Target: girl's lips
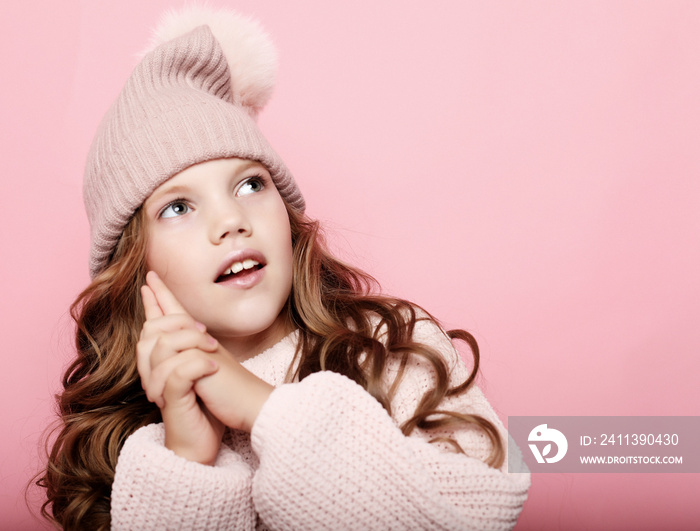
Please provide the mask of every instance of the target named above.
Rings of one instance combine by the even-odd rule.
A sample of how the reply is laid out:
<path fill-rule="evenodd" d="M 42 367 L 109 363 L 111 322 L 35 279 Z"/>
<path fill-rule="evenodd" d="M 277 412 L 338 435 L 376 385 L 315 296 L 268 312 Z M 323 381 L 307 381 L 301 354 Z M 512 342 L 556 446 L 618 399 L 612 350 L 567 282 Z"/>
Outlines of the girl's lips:
<path fill-rule="evenodd" d="M 221 283 L 225 281 L 216 282 L 226 271 L 230 269 L 232 265 L 238 262 L 242 262 L 248 259 L 253 260 L 259 264 L 259 267 L 253 269 L 261 271 L 267 263 L 265 257 L 261 252 L 251 249 L 244 249 L 235 251 L 227 255 L 220 265 L 214 278 L 214 282 Z M 242 271 L 239 275 L 242 277 L 246 271 Z M 237 275 L 235 275 L 231 278 L 235 278 Z"/>
<path fill-rule="evenodd" d="M 242 271 L 234 275 L 230 275 L 216 283 L 219 285 L 235 288 L 244 289 L 249 289 L 261 282 L 265 274 L 265 266 L 258 268 L 254 268 Z"/>

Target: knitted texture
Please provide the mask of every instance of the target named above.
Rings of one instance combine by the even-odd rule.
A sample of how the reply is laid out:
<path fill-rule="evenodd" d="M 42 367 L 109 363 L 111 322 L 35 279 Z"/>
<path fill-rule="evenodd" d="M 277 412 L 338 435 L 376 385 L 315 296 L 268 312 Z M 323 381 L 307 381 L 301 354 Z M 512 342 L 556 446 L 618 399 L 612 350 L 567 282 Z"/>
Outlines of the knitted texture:
<path fill-rule="evenodd" d="M 282 384 L 293 357 L 297 339 L 295 332 L 267 351 L 243 363 L 248 369 L 276 387 L 262 409 L 250 435 L 235 430 L 225 439 L 215 466 L 209 467 L 182 459 L 163 446 L 163 428 L 160 424 L 143 427 L 128 438 L 119 457 L 113 486 L 111 515 L 113 529 L 434 529 L 511 529 L 515 524 L 530 486 L 530 474 L 512 474 L 487 466 L 480 458 L 489 452 L 488 440 L 480 431 L 469 428 L 451 433 L 469 455 L 453 453 L 427 441 L 429 435 L 418 431 L 405 438 L 398 428 L 434 379 L 430 369 L 414 357 L 407 367 L 404 380 L 392 403 L 394 419 L 362 388 L 342 375 L 330 372 L 313 373 L 301 382 Z M 423 321 L 418 324 L 415 337 L 443 353 L 452 368 L 451 379 L 457 381 L 469 372 L 444 333 L 433 324 Z M 449 408 L 483 415 L 496 425 L 505 441 L 505 430 L 480 390 L 473 386 L 466 394 L 450 399 Z M 392 380 L 396 365 L 387 374 L 387 382 Z"/>
<path fill-rule="evenodd" d="M 148 53 L 135 69 L 117 99 L 101 122 L 88 155 L 84 181 L 84 200 L 91 228 L 90 274 L 93 278 L 105 265 L 124 227 L 135 211 L 158 186 L 175 174 L 194 164 L 218 158 L 237 157 L 259 161 L 268 169 L 281 195 L 292 208 L 303 211 L 305 207 L 304 199 L 291 174 L 257 127 L 254 117 L 258 109 L 241 104 L 224 52 L 208 26 L 201 26 L 185 35 L 165 43 Z"/>

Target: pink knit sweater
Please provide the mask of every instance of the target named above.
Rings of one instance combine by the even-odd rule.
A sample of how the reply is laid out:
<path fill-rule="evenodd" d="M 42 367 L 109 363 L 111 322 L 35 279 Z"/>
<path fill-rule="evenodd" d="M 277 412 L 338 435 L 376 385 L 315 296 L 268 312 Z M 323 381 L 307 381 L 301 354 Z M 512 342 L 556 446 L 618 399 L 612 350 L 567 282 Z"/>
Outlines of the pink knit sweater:
<path fill-rule="evenodd" d="M 144 426 L 128 438 L 119 456 L 112 492 L 111 507 L 112 528 L 119 530 L 181 529 L 188 530 L 239 529 L 277 529 L 300 530 L 325 529 L 499 529 L 511 529 L 515 524 L 531 484 L 529 474 L 512 474 L 489 467 L 479 459 L 489 454 L 488 438 L 473 427 L 451 433 L 468 455 L 458 454 L 426 441 L 435 435 L 418 431 L 406 438 L 396 426 L 411 416 L 423 392 L 432 384 L 432 370 L 415 356 L 392 403 L 393 418 L 361 387 L 344 376 L 330 372 L 313 373 L 301 382 L 283 384 L 298 338 L 296 331 L 268 350 L 242 364 L 275 387 L 249 434 L 235 430 L 227 434 L 214 467 L 188 461 L 164 447 L 163 424 Z M 463 382 L 469 372 L 443 331 L 428 322 L 419 322 L 414 338 L 438 349 L 450 361 L 452 383 Z M 444 401 L 444 408 L 481 414 L 500 428 L 506 446 L 505 430 L 480 390 L 473 386 L 465 395 Z M 387 382 L 395 376 L 397 366 L 389 367 Z"/>

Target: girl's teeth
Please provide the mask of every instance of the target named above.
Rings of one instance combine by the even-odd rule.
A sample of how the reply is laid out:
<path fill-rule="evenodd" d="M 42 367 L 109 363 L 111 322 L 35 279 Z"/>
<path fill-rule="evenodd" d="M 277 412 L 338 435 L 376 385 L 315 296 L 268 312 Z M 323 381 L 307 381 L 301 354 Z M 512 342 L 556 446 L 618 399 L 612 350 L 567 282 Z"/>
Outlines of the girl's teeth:
<path fill-rule="evenodd" d="M 236 274 L 245 269 L 250 269 L 260 264 L 256 261 L 251 259 L 247 259 L 242 262 L 237 262 L 233 264 L 229 269 L 225 271 L 224 275 L 232 274 Z"/>

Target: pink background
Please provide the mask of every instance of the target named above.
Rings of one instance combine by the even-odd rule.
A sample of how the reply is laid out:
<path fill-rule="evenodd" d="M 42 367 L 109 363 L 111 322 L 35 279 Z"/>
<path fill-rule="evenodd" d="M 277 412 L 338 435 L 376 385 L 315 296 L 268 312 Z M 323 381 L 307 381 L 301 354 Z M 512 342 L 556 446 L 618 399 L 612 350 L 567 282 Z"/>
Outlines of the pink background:
<path fill-rule="evenodd" d="M 452 1 L 263 2 L 244 0 L 229 3 L 261 20 L 279 46 L 281 65 L 276 94 L 260 123 L 301 184 L 312 215 L 327 221 L 340 254 L 373 272 L 388 291 L 423 304 L 450 326 L 464 326 L 475 333 L 483 349 L 482 385 L 504 420 L 509 415 L 697 415 L 699 403 L 700 231 L 700 3 L 673 1 L 478 2 Z M 68 306 L 87 282 L 88 229 L 81 198 L 82 165 L 96 125 L 126 79 L 158 13 L 178 1 L 3 1 L 0 11 L 3 224 L 1 231 L 3 378 L 0 447 L 0 528 L 37 529 L 22 499 L 21 488 L 38 466 L 39 434 L 49 421 L 62 370 L 72 355 Z M 557 474 L 537 476 L 517 529 L 688 529 L 700 521 L 698 474 Z"/>

